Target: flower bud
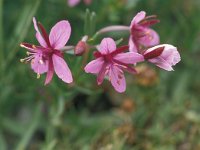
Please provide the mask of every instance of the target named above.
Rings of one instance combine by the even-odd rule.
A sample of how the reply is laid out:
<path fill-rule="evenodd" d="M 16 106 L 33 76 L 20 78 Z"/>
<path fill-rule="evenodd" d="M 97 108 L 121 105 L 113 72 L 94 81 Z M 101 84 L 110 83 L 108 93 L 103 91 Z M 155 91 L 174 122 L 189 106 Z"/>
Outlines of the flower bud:
<path fill-rule="evenodd" d="M 84 0 L 84 2 L 86 5 L 90 5 L 92 2 L 92 0 Z"/>
<path fill-rule="evenodd" d="M 77 45 L 75 47 L 74 51 L 75 55 L 80 56 L 84 54 L 86 52 L 87 48 L 87 43 L 82 41 L 79 41 Z"/>
<path fill-rule="evenodd" d="M 74 51 L 75 55 L 80 56 L 82 55 L 87 51 L 88 47 L 87 43 L 86 43 L 88 39 L 88 36 L 87 35 L 83 37 L 81 41 L 80 40 L 76 46 L 75 45 Z"/>

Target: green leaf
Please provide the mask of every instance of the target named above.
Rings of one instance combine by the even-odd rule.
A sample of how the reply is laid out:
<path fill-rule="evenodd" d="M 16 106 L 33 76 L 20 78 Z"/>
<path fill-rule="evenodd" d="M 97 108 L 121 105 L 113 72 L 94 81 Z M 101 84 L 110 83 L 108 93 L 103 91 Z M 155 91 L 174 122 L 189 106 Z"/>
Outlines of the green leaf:
<path fill-rule="evenodd" d="M 85 35 L 89 35 L 89 31 L 90 21 L 90 10 L 88 9 L 86 9 L 85 18 L 84 27 L 84 31 Z"/>
<path fill-rule="evenodd" d="M 92 35 L 94 34 L 96 26 L 96 13 L 94 12 L 90 12 L 89 8 L 88 10 L 87 8 L 85 15 L 84 31 L 85 35 L 93 36 Z"/>
<path fill-rule="evenodd" d="M 94 12 L 92 12 L 90 16 L 90 24 L 89 29 L 90 27 L 90 34 L 88 35 L 93 35 L 95 31 L 96 25 L 96 13 Z"/>
<path fill-rule="evenodd" d="M 6 142 L 3 135 L 1 131 L 0 132 L 0 150 L 6 150 L 7 149 Z"/>
<path fill-rule="evenodd" d="M 26 146 L 27 148 L 29 142 L 38 126 L 38 125 L 40 121 L 40 117 L 41 111 L 40 112 L 41 108 L 41 103 L 35 110 L 35 111 L 32 121 L 30 125 L 22 137 L 20 141 L 16 147 L 16 150 L 22 150 L 26 149 Z"/>
<path fill-rule="evenodd" d="M 12 37 L 9 41 L 10 45 L 8 45 L 8 49 L 13 51 L 10 51 L 8 57 L 6 59 L 7 61 L 5 65 L 4 63 L 4 66 L 8 65 L 15 55 L 19 46 L 20 42 L 22 42 L 24 39 L 27 33 L 32 22 L 32 19 L 35 14 L 37 11 L 40 5 L 41 0 L 37 0 L 32 3 L 27 3 L 24 7 L 19 18 L 20 18 L 18 22 L 14 31 L 14 33 L 12 33 Z"/>
<path fill-rule="evenodd" d="M 4 34 L 3 30 L 4 32 L 3 27 L 3 0 L 0 0 L 0 62 L 2 67 L 4 66 L 2 65 L 4 61 L 4 56 L 5 58 L 4 53 L 4 41 L 3 34 Z"/>

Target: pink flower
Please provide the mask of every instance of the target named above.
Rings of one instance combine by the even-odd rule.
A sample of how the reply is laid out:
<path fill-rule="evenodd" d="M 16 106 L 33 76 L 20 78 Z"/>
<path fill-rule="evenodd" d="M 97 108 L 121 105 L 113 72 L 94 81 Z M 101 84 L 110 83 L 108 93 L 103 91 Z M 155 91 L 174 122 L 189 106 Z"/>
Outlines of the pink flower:
<path fill-rule="evenodd" d="M 178 53 L 177 48 L 171 45 L 167 44 L 162 44 L 164 45 L 159 45 L 146 50 L 144 53 L 144 57 L 145 59 L 159 67 L 168 71 L 173 71 L 172 65 L 173 66 L 175 65 L 181 60 L 180 56 L 179 51 Z"/>
<path fill-rule="evenodd" d="M 156 16 L 146 16 L 146 13 L 143 11 L 142 11 L 138 13 L 133 19 L 130 26 L 131 33 L 129 41 L 130 51 L 137 52 L 139 52 L 141 46 L 148 47 L 154 46 L 158 44 L 159 44 L 159 36 L 155 31 L 150 28 L 150 26 L 159 22 L 160 21 L 156 19 Z"/>
<path fill-rule="evenodd" d="M 34 72 L 36 72 L 38 76 L 39 79 L 41 73 L 42 74 L 47 72 L 47 74 L 45 84 L 45 85 L 49 83 L 52 79 L 54 72 L 55 70 L 55 72 L 60 79 L 67 83 L 71 83 L 73 81 L 71 72 L 63 58 L 63 53 L 59 50 L 64 47 L 68 40 L 70 36 L 71 32 L 71 27 L 68 21 L 64 20 L 57 23 L 51 30 L 49 36 L 48 35 L 41 23 L 37 23 L 35 18 L 33 18 L 34 27 L 36 31 L 36 39 L 37 39 L 41 46 L 36 46 L 31 44 L 25 43 L 21 43 L 21 47 L 23 47 L 27 49 L 28 50 L 27 54 L 30 55 L 24 59 L 21 59 L 22 62 L 26 62 L 31 61 L 31 66 Z"/>
<path fill-rule="evenodd" d="M 119 48 L 116 48 L 116 45 L 114 40 L 110 38 L 104 38 L 99 46 L 97 47 L 98 51 L 93 54 L 97 58 L 86 65 L 85 70 L 88 73 L 97 74 L 97 82 L 99 86 L 103 81 L 106 75 L 107 76 L 108 76 L 111 83 L 117 92 L 124 92 L 126 88 L 126 84 L 123 70 L 127 71 L 131 73 L 136 73 L 136 70 L 132 67 L 129 65 L 134 63 L 144 61 L 144 60 L 143 56 L 137 53 L 133 52 L 128 52 L 124 53 L 122 52 L 126 50 L 130 47 L 126 46 L 123 46 Z"/>
<path fill-rule="evenodd" d="M 81 0 L 68 0 L 68 4 L 70 7 L 74 7 L 75 6 L 79 3 L 80 3 Z M 87 5 L 91 4 L 92 0 L 83 0 L 86 5 Z"/>

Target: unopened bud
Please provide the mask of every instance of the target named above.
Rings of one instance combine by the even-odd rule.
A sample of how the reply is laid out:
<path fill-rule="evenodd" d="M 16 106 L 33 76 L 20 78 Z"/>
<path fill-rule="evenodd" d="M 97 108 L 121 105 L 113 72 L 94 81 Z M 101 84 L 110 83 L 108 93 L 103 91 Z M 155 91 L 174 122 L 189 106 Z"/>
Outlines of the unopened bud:
<path fill-rule="evenodd" d="M 84 2 L 86 5 L 90 5 L 92 1 L 93 0 L 84 0 Z"/>
<path fill-rule="evenodd" d="M 87 43 L 83 41 L 79 41 L 77 45 L 75 47 L 74 51 L 75 55 L 80 56 L 86 52 L 87 48 Z"/>

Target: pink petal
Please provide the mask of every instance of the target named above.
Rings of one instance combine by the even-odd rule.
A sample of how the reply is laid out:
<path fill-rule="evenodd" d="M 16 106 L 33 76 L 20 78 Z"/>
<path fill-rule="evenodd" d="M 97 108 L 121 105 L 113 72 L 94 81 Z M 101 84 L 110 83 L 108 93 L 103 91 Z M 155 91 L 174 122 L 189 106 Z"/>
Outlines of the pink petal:
<path fill-rule="evenodd" d="M 97 76 L 97 81 L 98 85 L 102 84 L 103 81 L 105 77 L 109 70 L 110 66 L 109 64 L 105 63 L 104 62 Z"/>
<path fill-rule="evenodd" d="M 178 51 L 174 51 L 174 55 L 173 53 L 174 57 L 172 63 L 172 65 L 176 65 L 177 63 L 181 61 L 181 59 L 180 55 Z"/>
<path fill-rule="evenodd" d="M 138 13 L 137 14 L 133 19 L 131 23 L 131 29 L 132 27 L 132 26 L 137 24 L 145 18 L 146 14 L 146 12 L 144 11 L 142 11 Z"/>
<path fill-rule="evenodd" d="M 111 38 L 104 38 L 101 42 L 99 46 L 98 47 L 99 52 L 102 54 L 108 54 L 116 50 L 116 45 L 115 41 Z"/>
<path fill-rule="evenodd" d="M 68 5 L 71 7 L 73 7 L 77 5 L 80 1 L 81 0 L 68 0 Z"/>
<path fill-rule="evenodd" d="M 102 58 L 96 58 L 98 59 L 94 60 L 87 64 L 85 68 L 84 69 L 86 73 L 91 73 L 95 74 L 99 73 L 99 72 L 101 69 L 103 65 L 104 61 Z"/>
<path fill-rule="evenodd" d="M 64 60 L 64 59 L 54 54 L 53 55 L 52 57 L 53 61 L 53 65 L 55 72 L 59 78 L 63 80 L 63 81 L 67 83 L 71 83 L 73 80 L 71 72 L 68 66 Z"/>
<path fill-rule="evenodd" d="M 71 34 L 71 27 L 68 21 L 64 20 L 59 22 L 51 29 L 50 33 L 49 38 L 51 45 L 54 49 L 58 49 L 58 50 L 64 47 L 67 42 L 68 41 Z"/>
<path fill-rule="evenodd" d="M 148 60 L 150 62 L 163 69 L 169 71 L 173 71 L 173 69 L 171 65 L 166 61 L 162 58 L 156 58 Z"/>
<path fill-rule="evenodd" d="M 181 60 L 179 52 L 178 53 L 177 48 L 171 45 L 167 44 L 163 44 L 164 47 L 165 45 L 165 48 L 163 52 L 160 57 L 161 57 L 171 65 L 173 65 L 171 66 L 175 65 Z"/>
<path fill-rule="evenodd" d="M 45 41 L 38 28 L 37 22 L 35 18 L 36 17 L 33 17 L 33 21 L 34 27 L 36 31 L 36 37 L 41 46 L 46 47 L 48 47 L 46 42 Z"/>
<path fill-rule="evenodd" d="M 144 52 L 146 53 L 143 54 L 146 54 L 155 50 L 156 49 L 161 48 L 159 47 L 164 47 L 164 49 L 161 55 L 157 57 L 152 59 L 148 59 L 148 61 L 155 64 L 159 67 L 164 69 L 168 71 L 172 71 L 174 69 L 171 67 L 175 65 L 181 60 L 179 52 L 178 53 L 177 48 L 171 45 L 167 44 L 161 44 L 163 45 L 159 45 L 151 48 Z"/>
<path fill-rule="evenodd" d="M 132 52 L 128 52 L 126 53 L 122 53 L 115 56 L 114 59 L 115 59 L 123 63 L 128 64 L 135 64 L 135 63 L 144 61 L 144 59 L 143 55 L 142 55 L 138 53 Z"/>
<path fill-rule="evenodd" d="M 117 92 L 121 93 L 125 91 L 126 89 L 126 83 L 123 71 L 118 67 L 114 65 L 112 65 L 109 71 L 109 76 L 111 83 Z"/>
<path fill-rule="evenodd" d="M 153 30 L 149 28 L 145 28 L 147 29 L 144 29 L 144 31 L 146 34 L 144 37 L 140 38 L 139 43 L 140 41 L 140 44 L 145 46 L 148 47 L 154 46 L 159 44 L 160 40 L 159 35 Z"/>
<path fill-rule="evenodd" d="M 54 73 L 54 71 L 52 59 L 49 60 L 47 75 L 46 76 L 45 85 L 49 84 L 51 81 L 53 77 Z"/>
<path fill-rule="evenodd" d="M 129 51 L 132 52 L 138 52 L 138 49 L 134 42 L 133 43 L 132 36 L 130 36 L 129 41 Z"/>
<path fill-rule="evenodd" d="M 42 55 L 40 54 L 35 54 L 35 58 L 31 61 L 31 67 L 34 71 L 35 73 L 42 74 L 46 72 L 47 72 L 48 68 L 48 61 L 44 61 L 42 58 Z"/>

